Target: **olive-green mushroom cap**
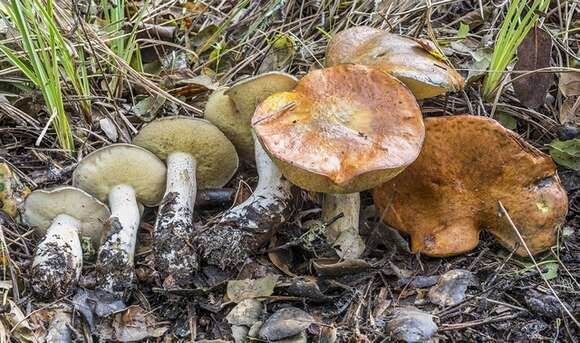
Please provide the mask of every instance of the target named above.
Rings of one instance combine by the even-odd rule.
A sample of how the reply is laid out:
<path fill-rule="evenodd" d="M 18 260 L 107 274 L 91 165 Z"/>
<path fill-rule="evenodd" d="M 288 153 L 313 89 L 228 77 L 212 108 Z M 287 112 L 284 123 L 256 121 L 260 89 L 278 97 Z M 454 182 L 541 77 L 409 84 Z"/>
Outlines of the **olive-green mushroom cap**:
<path fill-rule="evenodd" d="M 197 161 L 196 180 L 197 188 L 216 188 L 223 187 L 235 173 L 238 167 L 239 161 L 235 148 L 225 135 L 214 125 L 206 120 L 191 117 L 179 116 L 173 116 L 155 120 L 142 128 L 138 135 L 134 138 L 133 143 L 152 152 L 164 161 L 172 152 L 180 152 L 189 154 Z"/>
<path fill-rule="evenodd" d="M 121 143 L 106 146 L 91 153 L 81 160 L 73 174 L 73 185 L 82 189 L 93 195 L 102 201 L 106 201 L 111 188 L 120 185 L 130 185 L 134 190 L 138 201 L 146 206 L 156 206 L 161 200 L 165 191 L 166 169 L 165 164 L 151 152 L 135 145 Z"/>
<path fill-rule="evenodd" d="M 297 79 L 288 74 L 280 72 L 268 72 L 237 82 L 230 88 L 220 88 L 213 93 L 208 100 L 205 111 L 205 118 L 222 130 L 227 137 L 233 142 L 238 152 L 243 159 L 250 160 L 254 160 L 254 142 L 252 136 L 251 119 L 258 104 L 274 93 L 292 90 L 296 85 Z"/>
<path fill-rule="evenodd" d="M 67 186 L 60 187 L 48 190 L 37 190 L 29 194 L 24 203 L 22 218 L 24 223 L 31 227 L 33 227 L 42 234 L 45 234 L 47 230 L 58 215 L 65 214 L 75 218 L 81 222 L 80 234 L 91 238 L 93 244 L 95 245 L 99 243 L 102 231 L 105 230 L 105 224 L 110 215 L 110 211 L 106 205 L 86 192 L 78 188 Z"/>

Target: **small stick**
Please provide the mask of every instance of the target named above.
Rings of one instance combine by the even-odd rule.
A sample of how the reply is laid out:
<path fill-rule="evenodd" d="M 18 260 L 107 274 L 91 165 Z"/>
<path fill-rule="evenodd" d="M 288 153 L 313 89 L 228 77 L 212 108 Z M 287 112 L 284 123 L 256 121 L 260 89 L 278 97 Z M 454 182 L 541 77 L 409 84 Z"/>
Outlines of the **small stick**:
<path fill-rule="evenodd" d="M 501 201 L 498 201 L 499 208 L 502 215 L 505 215 L 510 225 L 515 232 L 519 239 L 523 245 L 526 251 L 533 262 L 535 267 L 543 280 L 546 284 L 565 312 L 580 329 L 580 323 L 570 312 L 561 300 L 553 288 L 540 269 L 536 261 L 519 231 L 513 222 L 507 211 L 503 205 Z"/>

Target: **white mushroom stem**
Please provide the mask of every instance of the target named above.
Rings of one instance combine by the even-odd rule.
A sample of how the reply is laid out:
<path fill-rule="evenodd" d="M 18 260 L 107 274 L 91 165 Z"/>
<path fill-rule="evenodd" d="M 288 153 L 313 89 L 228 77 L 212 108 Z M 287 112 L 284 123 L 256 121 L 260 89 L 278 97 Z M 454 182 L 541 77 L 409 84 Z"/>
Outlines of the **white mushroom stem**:
<path fill-rule="evenodd" d="M 132 283 L 134 278 L 134 253 L 136 245 L 138 229 L 140 222 L 140 213 L 134 189 L 130 186 L 126 185 L 118 185 L 111 188 L 108 199 L 111 210 L 111 216 L 109 219 L 109 229 L 106 240 L 102 244 L 99 250 L 97 258 L 97 281 L 100 288 L 106 291 L 114 293 L 124 292 Z"/>
<path fill-rule="evenodd" d="M 197 259 L 191 243 L 193 228 L 192 222 L 194 203 L 197 191 L 196 178 L 196 171 L 197 163 L 192 155 L 180 152 L 173 152 L 167 158 L 167 177 L 166 192 L 160 206 L 154 231 L 156 261 L 158 270 L 170 284 L 181 284 L 189 281 L 197 269 Z"/>
<path fill-rule="evenodd" d="M 325 235 L 328 243 L 332 245 L 339 256 L 344 259 L 355 259 L 360 257 L 364 251 L 365 245 L 359 234 L 360 193 L 342 194 L 336 194 L 328 193 L 323 195 L 322 212 L 322 220 L 327 223 L 337 219 L 326 228 Z M 336 219 L 341 213 L 342 217 Z"/>
<path fill-rule="evenodd" d="M 73 217 L 65 214 L 60 214 L 53 221 L 44 238 L 38 245 L 32 266 L 32 286 L 34 291 L 43 298 L 59 298 L 69 293 L 76 285 L 82 272 L 82 261 L 83 257 L 79 234 L 81 225 L 80 221 Z"/>
<path fill-rule="evenodd" d="M 254 134 L 255 154 L 256 165 L 259 179 L 256 188 L 251 196 L 242 203 L 231 209 L 225 213 L 221 220 L 222 225 L 226 223 L 255 232 L 263 233 L 286 221 L 290 209 L 289 204 L 292 196 L 291 191 L 291 184 L 283 176 L 281 172 L 265 151 Z"/>

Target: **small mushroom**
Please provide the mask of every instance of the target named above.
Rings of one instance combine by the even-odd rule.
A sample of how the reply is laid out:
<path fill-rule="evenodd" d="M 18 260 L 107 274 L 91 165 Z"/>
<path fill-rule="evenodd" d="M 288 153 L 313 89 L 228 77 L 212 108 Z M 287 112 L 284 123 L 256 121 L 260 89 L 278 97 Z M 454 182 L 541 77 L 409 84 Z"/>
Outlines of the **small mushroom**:
<path fill-rule="evenodd" d="M 343 64 L 320 70 L 312 71 L 303 78 L 292 92 L 277 93 L 264 100 L 257 108 L 252 121 L 255 132 L 265 149 L 289 181 L 309 191 L 327 193 L 323 202 L 323 219 L 329 221 L 342 213 L 343 217 L 336 220 L 326 231 L 326 237 L 331 244 L 338 245 L 337 253 L 344 258 L 351 259 L 359 257 L 362 253 L 364 244 L 358 235 L 359 192 L 380 185 L 398 174 L 418 156 L 423 141 L 424 129 L 420 110 L 414 97 L 402 83 L 393 77 L 378 70 L 359 65 Z"/>
<path fill-rule="evenodd" d="M 258 103 L 273 93 L 291 90 L 296 84 L 297 80 L 290 75 L 279 72 L 269 72 L 241 81 L 228 88 L 219 89 L 209 98 L 205 113 L 205 117 L 221 129 L 234 144 L 242 157 L 247 160 L 255 160 L 259 178 L 258 183 L 252 195 L 242 203 L 230 209 L 223 214 L 218 224 L 210 232 L 211 236 L 205 237 L 203 244 L 213 260 L 222 264 L 237 264 L 244 261 L 247 254 L 261 244 L 267 233 L 284 222 L 291 212 L 291 185 L 266 153 L 252 132 L 251 119 Z M 232 230 L 244 230 L 238 234 L 233 234 Z M 217 235 L 216 231 L 228 231 Z M 242 238 L 235 242 L 236 237 Z"/>
<path fill-rule="evenodd" d="M 238 165 L 238 156 L 233 145 L 219 129 L 208 121 L 190 117 L 174 116 L 155 120 L 144 127 L 134 139 L 133 143 L 152 152 L 167 163 L 167 180 L 165 193 L 161 203 L 154 230 L 154 247 L 157 269 L 169 284 L 183 284 L 189 282 L 198 267 L 197 257 L 193 250 L 191 239 L 193 235 L 193 210 L 198 188 L 223 187 L 236 172 Z"/>
<path fill-rule="evenodd" d="M 135 145 L 125 144 L 114 144 L 97 150 L 91 153 L 81 160 L 73 174 L 73 185 L 82 189 L 93 195 L 102 201 L 108 201 L 111 211 L 111 215 L 108 221 L 109 230 L 104 241 L 98 250 L 96 267 L 98 288 L 113 293 L 122 293 L 131 285 L 134 279 L 134 255 L 141 215 L 139 205 L 154 206 L 158 204 L 162 198 L 165 187 L 166 169 L 164 163 L 152 153 Z"/>
<path fill-rule="evenodd" d="M 423 99 L 450 92 L 461 90 L 465 84 L 461 75 L 441 60 L 429 52 L 430 48 L 420 41 L 365 26 L 360 26 L 347 29 L 335 35 L 329 43 L 326 53 L 326 65 L 330 66 L 342 63 L 355 63 L 377 68 L 394 76 L 407 85 L 417 99 Z"/>
<path fill-rule="evenodd" d="M 77 284 L 82 270 L 83 255 L 79 235 L 89 237 L 95 246 L 98 244 L 104 225 L 110 214 L 109 210 L 106 205 L 82 190 L 73 187 L 65 186 L 49 190 L 37 190 L 31 193 L 24 202 L 22 218 L 24 223 L 36 229 L 40 233 L 45 235 L 42 241 L 38 244 L 32 266 L 31 280 L 32 288 L 36 294 L 45 299 L 56 299 L 70 293 Z"/>
<path fill-rule="evenodd" d="M 535 254 L 554 245 L 557 227 L 564 222 L 567 210 L 567 196 L 559 181 L 553 161 L 547 156 L 492 119 L 478 116 L 459 115 L 425 119 L 426 138 L 422 152 L 416 161 L 400 175 L 374 190 L 374 201 L 385 222 L 397 229 L 410 235 L 413 252 L 438 257 L 457 255 L 473 249 L 478 245 L 480 230 L 489 230 L 506 248 L 513 249 L 520 241 L 506 218 L 501 216 L 498 207 L 499 200 L 504 205 L 531 252 Z M 515 253 L 523 256 L 528 254 L 520 244 Z"/>
<path fill-rule="evenodd" d="M 21 182 L 18 177 L 6 163 L 0 163 L 0 211 L 2 211 L 15 220 L 18 214 L 18 210 L 26 197 L 31 192 L 26 185 Z"/>

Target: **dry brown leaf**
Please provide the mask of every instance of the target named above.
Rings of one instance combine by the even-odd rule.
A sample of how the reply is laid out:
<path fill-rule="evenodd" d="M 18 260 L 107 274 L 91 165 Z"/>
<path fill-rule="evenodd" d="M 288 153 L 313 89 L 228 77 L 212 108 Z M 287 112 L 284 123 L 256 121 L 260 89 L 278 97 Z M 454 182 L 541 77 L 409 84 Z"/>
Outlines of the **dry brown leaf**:
<path fill-rule="evenodd" d="M 571 97 L 580 95 L 580 71 L 572 71 L 568 72 L 564 72 L 560 73 L 559 83 L 559 87 L 563 95 L 567 97 Z"/>
<path fill-rule="evenodd" d="M 551 36 L 543 30 L 536 27 L 530 31 L 519 47 L 517 52 L 518 60 L 514 67 L 514 71 L 518 71 L 525 73 L 532 71 L 536 71 L 550 66 L 552 43 Z M 516 96 L 522 104 L 532 108 L 538 108 L 544 103 L 547 92 L 553 81 L 553 73 L 536 72 L 514 79 L 513 84 Z"/>

